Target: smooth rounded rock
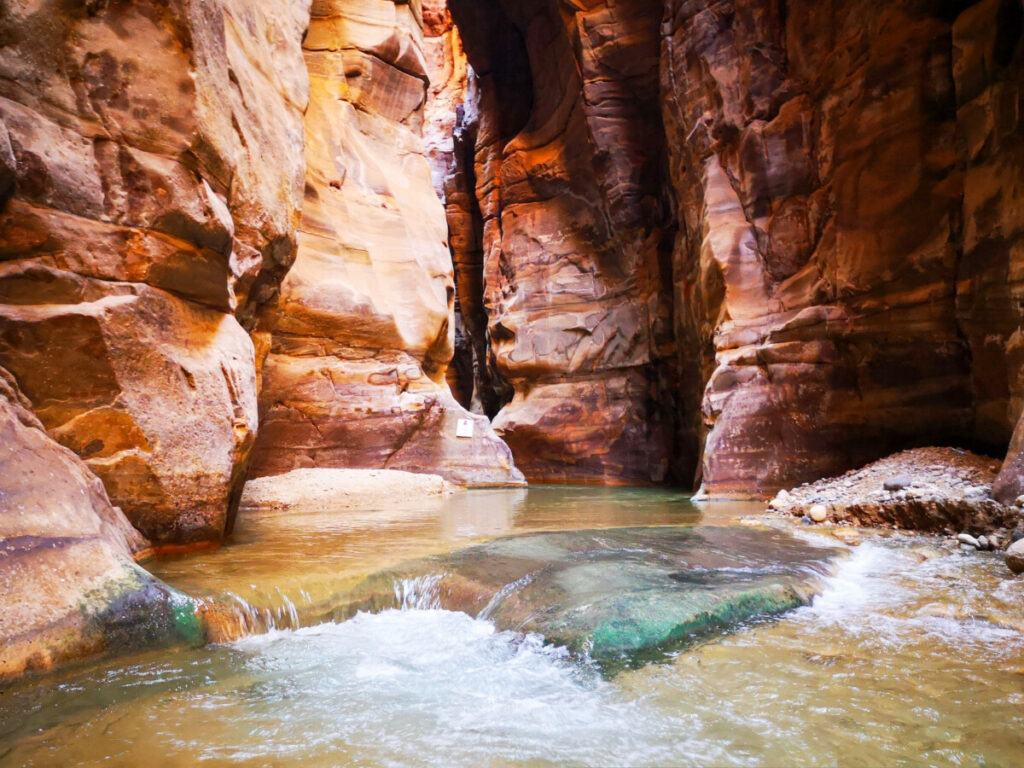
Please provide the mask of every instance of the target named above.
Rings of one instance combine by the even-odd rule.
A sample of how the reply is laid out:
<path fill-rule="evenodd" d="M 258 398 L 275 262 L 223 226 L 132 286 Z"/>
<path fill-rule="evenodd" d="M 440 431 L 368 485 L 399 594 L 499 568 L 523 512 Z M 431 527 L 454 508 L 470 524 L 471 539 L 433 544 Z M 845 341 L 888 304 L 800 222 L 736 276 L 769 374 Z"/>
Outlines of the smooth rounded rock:
<path fill-rule="evenodd" d="M 957 540 L 962 544 L 968 545 L 976 549 L 980 548 L 979 541 L 974 537 L 969 534 L 965 533 L 961 533 L 957 535 Z"/>
<path fill-rule="evenodd" d="M 811 519 L 815 522 L 824 522 L 828 517 L 828 510 L 826 506 L 822 504 L 816 504 L 811 507 L 808 514 Z"/>
<path fill-rule="evenodd" d="M 1008 568 L 1015 574 L 1019 574 L 1024 573 L 1024 540 L 1015 542 L 1006 552 L 1005 559 Z"/>

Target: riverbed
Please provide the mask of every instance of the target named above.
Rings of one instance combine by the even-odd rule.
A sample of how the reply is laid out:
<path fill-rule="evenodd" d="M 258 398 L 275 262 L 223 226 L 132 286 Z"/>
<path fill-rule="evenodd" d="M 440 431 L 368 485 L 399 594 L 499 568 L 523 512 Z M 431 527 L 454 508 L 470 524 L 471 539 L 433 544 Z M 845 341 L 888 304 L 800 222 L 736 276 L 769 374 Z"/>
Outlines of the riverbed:
<path fill-rule="evenodd" d="M 233 601 L 251 612 L 257 634 L 209 648 L 151 653 L 19 682 L 0 691 L 0 764 L 36 766 L 111 765 L 497 766 L 596 765 L 620 766 L 1018 765 L 1024 762 L 1024 581 L 1013 578 L 994 554 L 965 554 L 930 537 L 868 533 L 860 546 L 847 549 L 810 604 L 665 653 L 655 662 L 611 672 L 536 635 L 504 630 L 485 620 L 419 603 L 321 624 L 322 610 L 374 572 L 501 537 L 540 532 L 659 526 L 736 525 L 762 507 L 740 503 L 692 504 L 685 495 L 658 489 L 541 488 L 468 492 L 406 508 L 329 513 L 318 510 L 241 516 L 233 541 L 219 550 L 148 564 L 157 575 L 189 594 Z M 808 528 L 779 522 L 803 538 L 818 536 Z"/>

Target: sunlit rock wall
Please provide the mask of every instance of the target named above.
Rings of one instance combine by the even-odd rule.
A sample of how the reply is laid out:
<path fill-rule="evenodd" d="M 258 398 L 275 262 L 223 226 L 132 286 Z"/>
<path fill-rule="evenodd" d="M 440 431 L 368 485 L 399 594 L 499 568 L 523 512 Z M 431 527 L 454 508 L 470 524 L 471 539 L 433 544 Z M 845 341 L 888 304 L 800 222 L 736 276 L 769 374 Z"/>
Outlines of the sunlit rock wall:
<path fill-rule="evenodd" d="M 301 467 L 374 467 L 433 472 L 460 483 L 483 485 L 522 482 L 507 447 L 494 434 L 485 418 L 471 416 L 453 398 L 445 379 L 454 341 L 454 288 L 443 206 L 434 189 L 422 134 L 428 83 L 420 5 L 380 0 L 315 2 L 304 48 L 311 82 L 311 99 L 305 122 L 307 173 L 297 260 L 284 283 L 276 311 L 268 317 L 274 336 L 263 374 L 262 423 L 252 468 L 253 475 L 277 474 Z M 458 419 L 475 419 L 474 438 L 456 438 Z"/>
<path fill-rule="evenodd" d="M 308 19 L 308 0 L 204 0 L 77 2 L 11 0 L 0 8 L 0 203 L 7 201 L 0 214 L 0 362 L 11 371 L 50 435 L 82 456 L 135 526 L 156 542 L 219 538 L 230 522 L 230 507 L 241 480 L 257 426 L 256 357 L 249 334 L 260 306 L 272 298 L 294 255 L 294 232 L 304 173 L 302 116 L 309 90 L 300 44 Z"/>
<path fill-rule="evenodd" d="M 446 192 L 463 317 L 477 347 L 474 396 L 496 410 L 507 400 L 495 382 L 510 381 L 515 395 L 495 420 L 529 478 L 630 483 L 665 476 L 696 480 L 713 494 L 758 494 L 845 470 L 901 447 L 932 442 L 962 444 L 997 452 L 1005 448 L 1021 410 L 1020 310 L 1021 150 L 1021 1 L 779 3 L 774 0 L 683 0 L 611 2 L 449 0 L 471 67 Z M 492 382 L 480 380 L 480 359 L 489 355 Z"/>

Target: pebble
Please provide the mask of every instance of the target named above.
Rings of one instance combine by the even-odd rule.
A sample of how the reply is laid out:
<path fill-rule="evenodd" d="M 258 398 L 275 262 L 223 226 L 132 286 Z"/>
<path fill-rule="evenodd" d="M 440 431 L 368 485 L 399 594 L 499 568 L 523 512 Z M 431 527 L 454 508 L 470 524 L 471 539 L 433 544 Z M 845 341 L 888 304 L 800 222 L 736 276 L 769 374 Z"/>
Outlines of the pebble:
<path fill-rule="evenodd" d="M 977 540 L 979 549 L 987 551 L 991 548 L 989 540 L 986 536 L 982 535 Z"/>
<path fill-rule="evenodd" d="M 908 487 L 913 483 L 912 479 L 906 475 L 901 475 L 884 480 L 883 484 L 883 488 L 888 491 L 898 491 Z"/>
<path fill-rule="evenodd" d="M 1024 507 L 1024 495 L 1022 495 L 1017 497 L 1015 501 L 1015 505 L 1019 507 Z"/>
<path fill-rule="evenodd" d="M 1024 541 L 1017 541 L 1006 551 L 1005 560 L 1008 567 L 1015 574 L 1024 573 Z"/>
<path fill-rule="evenodd" d="M 963 545 L 967 545 L 977 549 L 979 548 L 979 541 L 969 534 L 965 533 L 961 533 L 955 538 Z"/>
<path fill-rule="evenodd" d="M 809 511 L 809 517 L 815 522 L 824 522 L 828 517 L 828 511 L 826 506 L 822 504 L 814 504 Z"/>
<path fill-rule="evenodd" d="M 801 522 L 805 524 L 810 524 L 813 522 L 810 517 L 806 516 L 805 516 L 801 518 Z"/>
<path fill-rule="evenodd" d="M 1011 542 L 1014 543 L 1024 538 L 1024 531 L 1019 530 L 1015 530 L 1011 535 Z"/>
<path fill-rule="evenodd" d="M 961 543 L 960 546 L 961 551 L 965 553 L 972 553 L 977 551 L 977 549 L 969 544 Z"/>

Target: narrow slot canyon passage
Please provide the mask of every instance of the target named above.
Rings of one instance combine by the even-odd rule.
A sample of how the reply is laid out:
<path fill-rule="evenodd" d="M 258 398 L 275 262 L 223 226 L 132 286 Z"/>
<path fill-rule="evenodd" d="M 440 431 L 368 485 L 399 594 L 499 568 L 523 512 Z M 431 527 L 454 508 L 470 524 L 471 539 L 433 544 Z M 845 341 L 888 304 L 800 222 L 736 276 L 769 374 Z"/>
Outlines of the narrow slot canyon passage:
<path fill-rule="evenodd" d="M 0 765 L 165 765 L 760 765 L 1023 765 L 1024 599 L 1024 0 L 6 0 L 0 4 Z"/>

